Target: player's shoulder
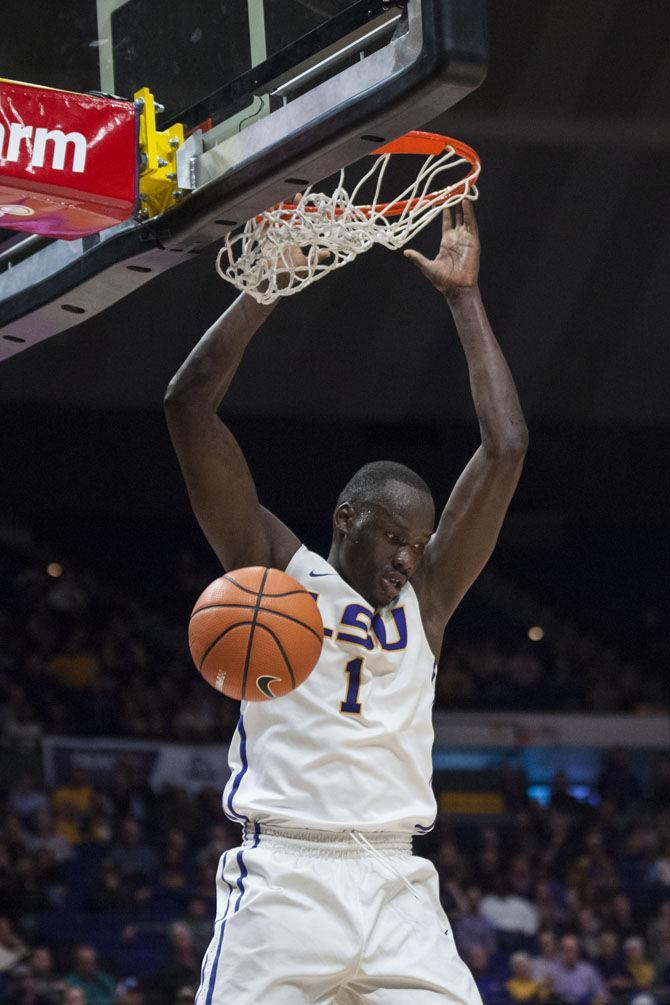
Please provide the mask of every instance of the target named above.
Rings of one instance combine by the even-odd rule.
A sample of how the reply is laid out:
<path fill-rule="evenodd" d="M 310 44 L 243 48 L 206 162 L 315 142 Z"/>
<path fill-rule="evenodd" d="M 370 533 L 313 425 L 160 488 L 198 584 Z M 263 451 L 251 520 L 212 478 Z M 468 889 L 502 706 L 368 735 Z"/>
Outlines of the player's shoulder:
<path fill-rule="evenodd" d="M 309 578 L 318 578 L 324 575 L 337 575 L 336 571 L 318 554 L 312 551 L 304 544 L 300 544 L 291 558 L 286 568 L 286 572 L 296 578 L 301 575 L 305 575 Z"/>

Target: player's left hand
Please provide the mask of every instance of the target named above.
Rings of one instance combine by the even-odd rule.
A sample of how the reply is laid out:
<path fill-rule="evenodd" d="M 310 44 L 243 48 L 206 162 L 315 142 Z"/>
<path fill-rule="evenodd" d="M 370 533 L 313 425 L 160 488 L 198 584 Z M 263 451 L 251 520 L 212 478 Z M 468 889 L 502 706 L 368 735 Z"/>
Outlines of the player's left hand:
<path fill-rule="evenodd" d="M 442 237 L 439 250 L 435 259 L 431 260 L 412 249 L 404 250 L 404 256 L 414 262 L 439 292 L 448 298 L 455 298 L 465 291 L 476 286 L 479 272 L 480 244 L 472 200 L 465 199 L 454 207 L 444 209 L 442 215 Z"/>

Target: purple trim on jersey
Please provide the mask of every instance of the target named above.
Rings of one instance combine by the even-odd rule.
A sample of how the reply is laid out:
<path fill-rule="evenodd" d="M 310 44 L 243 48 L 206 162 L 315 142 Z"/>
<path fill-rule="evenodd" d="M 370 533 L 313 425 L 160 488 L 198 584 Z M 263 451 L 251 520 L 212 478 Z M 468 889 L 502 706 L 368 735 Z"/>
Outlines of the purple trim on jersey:
<path fill-rule="evenodd" d="M 205 1005 L 211 1005 L 215 985 L 219 959 L 221 951 L 226 922 L 233 888 L 224 877 L 224 872 L 228 853 L 226 852 L 223 858 L 221 873 L 221 879 L 225 882 L 228 887 L 228 896 L 224 913 L 215 956 L 211 971 L 208 990 Z M 201 979 L 201 988 L 202 986 L 202 977 Z M 201 992 L 199 988 L 198 994 Z"/>
<path fill-rule="evenodd" d="M 260 842 L 260 836 L 261 830 L 259 822 L 254 822 L 254 841 L 253 846 L 254 848 L 258 846 Z"/>
<path fill-rule="evenodd" d="M 239 787 L 241 781 L 248 768 L 248 764 L 246 754 L 246 735 L 243 723 L 243 715 L 240 715 L 237 727 L 241 740 L 240 748 L 241 768 L 234 780 L 233 785 L 228 798 L 226 815 L 238 822 L 249 823 L 248 819 L 245 815 L 237 813 L 232 804 L 235 795 Z"/>

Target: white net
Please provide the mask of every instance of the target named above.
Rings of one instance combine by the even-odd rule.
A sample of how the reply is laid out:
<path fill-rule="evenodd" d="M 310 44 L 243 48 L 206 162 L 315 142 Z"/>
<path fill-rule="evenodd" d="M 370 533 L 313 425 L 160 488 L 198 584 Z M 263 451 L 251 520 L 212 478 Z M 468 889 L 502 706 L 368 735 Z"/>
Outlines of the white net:
<path fill-rule="evenodd" d="M 445 207 L 453 206 L 466 198 L 474 200 L 479 196 L 475 183 L 479 175 L 480 165 L 458 154 L 452 145 L 446 145 L 440 154 L 427 156 L 412 184 L 390 201 L 380 203 L 381 187 L 392 153 L 382 153 L 350 192 L 345 189 L 345 170 L 341 170 L 338 183 L 331 196 L 307 189 L 296 204 L 280 204 L 247 221 L 242 231 L 229 235 L 217 258 L 216 267 L 220 276 L 261 303 L 271 303 L 279 297 L 292 295 L 336 269 L 349 263 L 377 243 L 396 251 L 427 226 Z M 468 174 L 445 186 L 441 175 L 460 167 L 468 167 Z M 296 264 L 293 250 L 301 247 L 306 259 Z M 373 193 L 366 205 L 359 204 L 367 191 Z"/>

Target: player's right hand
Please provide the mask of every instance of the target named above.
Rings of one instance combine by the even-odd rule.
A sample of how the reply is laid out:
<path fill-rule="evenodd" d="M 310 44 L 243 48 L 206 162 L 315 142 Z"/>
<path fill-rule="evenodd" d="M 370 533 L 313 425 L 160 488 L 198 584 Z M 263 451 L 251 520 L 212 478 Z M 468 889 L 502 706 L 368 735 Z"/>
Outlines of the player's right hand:
<path fill-rule="evenodd" d="M 291 276 L 296 274 L 299 276 L 301 272 L 307 273 L 311 256 L 316 256 L 316 262 L 322 262 L 329 258 L 331 253 L 326 249 L 318 249 L 314 246 L 305 249 L 297 245 L 287 247 L 283 257 L 288 267 L 283 269 L 278 265 L 276 270 L 277 286 L 282 289 L 289 285 Z M 293 203 L 298 206 L 303 197 L 302 193 L 298 192 L 293 196 Z"/>

